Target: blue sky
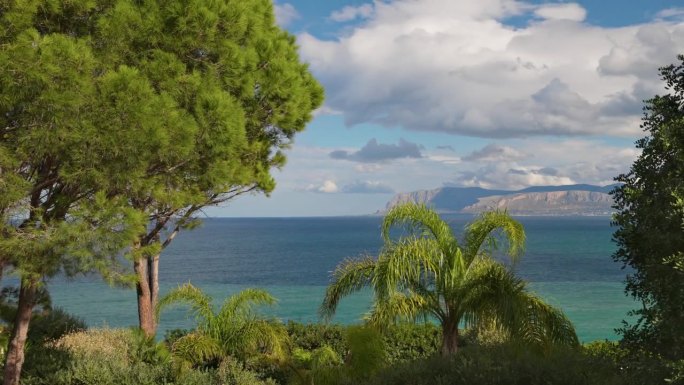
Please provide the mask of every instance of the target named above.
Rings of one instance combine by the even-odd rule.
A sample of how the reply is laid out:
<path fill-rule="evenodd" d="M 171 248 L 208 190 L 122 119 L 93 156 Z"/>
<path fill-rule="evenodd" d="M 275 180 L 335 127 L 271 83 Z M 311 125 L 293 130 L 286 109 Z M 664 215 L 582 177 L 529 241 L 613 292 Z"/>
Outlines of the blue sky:
<path fill-rule="evenodd" d="M 453 185 L 516 190 L 532 185 L 558 185 L 578 183 L 609 184 L 614 176 L 627 170 L 638 154 L 633 142 L 642 135 L 639 126 L 642 101 L 664 91 L 656 68 L 675 62 L 677 53 L 684 53 L 684 4 L 678 1 L 647 0 L 589 0 L 573 2 L 500 0 L 396 0 L 374 1 L 348 0 L 279 0 L 274 5 L 279 24 L 297 37 L 301 57 L 326 89 L 326 103 L 288 151 L 288 165 L 274 172 L 278 187 L 269 198 L 262 195 L 243 197 L 224 206 L 207 210 L 210 216 L 296 216 L 363 215 L 381 209 L 395 193 Z"/>

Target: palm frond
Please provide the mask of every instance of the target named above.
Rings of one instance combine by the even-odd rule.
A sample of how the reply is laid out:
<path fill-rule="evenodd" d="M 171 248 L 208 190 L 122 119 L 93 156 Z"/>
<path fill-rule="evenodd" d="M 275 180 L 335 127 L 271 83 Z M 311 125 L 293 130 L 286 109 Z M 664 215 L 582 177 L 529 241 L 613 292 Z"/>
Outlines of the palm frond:
<path fill-rule="evenodd" d="M 510 336 L 529 344 L 540 346 L 561 345 L 576 346 L 578 342 L 574 327 L 568 318 L 560 311 L 527 290 L 524 281 L 518 278 L 504 266 L 488 258 L 478 260 L 469 273 L 468 279 L 462 287 L 463 293 L 463 299 L 461 305 L 464 312 L 464 320 L 467 326 L 474 327 L 480 327 L 489 323 L 494 323 L 506 330 Z"/>
<path fill-rule="evenodd" d="M 445 258 L 436 242 L 432 239 L 409 237 L 402 239 L 398 242 L 390 245 L 382 251 L 376 263 L 375 273 L 372 279 L 372 284 L 379 299 L 388 295 L 399 286 L 405 287 L 420 284 L 421 280 L 430 276 L 434 277 L 443 271 L 442 267 L 445 263 Z"/>
<path fill-rule="evenodd" d="M 194 332 L 186 335 L 175 341 L 171 347 L 172 354 L 175 359 L 190 363 L 193 367 L 214 359 L 223 357 L 224 353 L 218 341 L 202 333 Z"/>
<path fill-rule="evenodd" d="M 248 288 L 226 298 L 220 310 L 217 318 L 223 320 L 241 318 L 248 318 L 252 316 L 255 306 L 274 305 L 278 300 L 265 290 L 252 288 Z"/>
<path fill-rule="evenodd" d="M 290 346 L 290 339 L 286 329 L 282 324 L 276 321 L 258 320 L 245 325 L 240 335 L 242 346 L 239 348 L 256 354 L 264 354 L 272 359 L 278 360 L 282 360 L 288 357 Z"/>
<path fill-rule="evenodd" d="M 433 210 L 422 204 L 407 203 L 393 207 L 384 218 L 381 229 L 382 236 L 386 243 L 390 243 L 390 231 L 393 226 L 407 226 L 408 230 L 412 231 L 415 236 L 434 238 L 444 251 L 458 249 L 458 243 L 449 225 Z"/>
<path fill-rule="evenodd" d="M 372 279 L 376 265 L 376 261 L 371 256 L 358 259 L 347 259 L 337 266 L 333 274 L 331 284 L 327 287 L 324 299 L 319 310 L 319 314 L 325 319 L 329 320 L 334 314 L 339 302 L 343 297 L 359 290 L 371 284 Z"/>
<path fill-rule="evenodd" d="M 523 292 L 518 299 L 520 314 L 511 331 L 512 337 L 517 337 L 528 343 L 544 347 L 555 345 L 560 345 L 574 347 L 579 346 L 579 341 L 574 327 L 570 321 L 561 310 L 550 305 L 532 293 Z"/>
<path fill-rule="evenodd" d="M 502 264 L 488 257 L 478 257 L 471 265 L 465 278 L 456 289 L 458 293 L 449 293 L 451 297 L 461 297 L 458 306 L 460 311 L 463 315 L 467 327 L 477 327 L 484 323 L 491 322 L 493 316 L 505 323 L 515 318 L 519 305 L 518 301 L 520 292 L 524 291 L 525 285 L 523 281 L 516 276 Z"/>
<path fill-rule="evenodd" d="M 483 247 L 489 252 L 494 251 L 497 247 L 495 233 L 498 229 L 504 234 L 508 244 L 508 248 L 507 253 L 514 263 L 524 250 L 525 240 L 525 233 L 522 224 L 515 220 L 505 211 L 490 211 L 483 213 L 474 221 L 468 225 L 464 236 L 465 248 L 465 253 L 469 262 L 482 252 Z"/>
<path fill-rule="evenodd" d="M 374 303 L 373 307 L 365 319 L 370 324 L 377 327 L 381 327 L 392 324 L 398 320 L 408 320 L 413 321 L 422 316 L 426 317 L 435 311 L 428 299 L 415 293 L 409 293 L 395 292 L 383 300 L 379 300 Z"/>
<path fill-rule="evenodd" d="M 212 319 L 214 315 L 213 310 L 212 301 L 210 297 L 204 293 L 198 288 L 189 283 L 187 283 L 173 290 L 160 299 L 155 311 L 156 317 L 158 320 L 162 310 L 170 306 L 177 304 L 184 304 L 188 305 L 200 324 L 208 321 Z"/>

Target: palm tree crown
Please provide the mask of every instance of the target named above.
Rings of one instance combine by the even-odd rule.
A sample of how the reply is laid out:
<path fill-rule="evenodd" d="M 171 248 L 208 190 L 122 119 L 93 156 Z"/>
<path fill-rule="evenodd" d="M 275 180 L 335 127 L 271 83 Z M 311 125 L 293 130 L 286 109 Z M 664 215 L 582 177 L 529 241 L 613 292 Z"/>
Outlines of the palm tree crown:
<path fill-rule="evenodd" d="M 530 342 L 545 344 L 556 343 L 576 345 L 578 341 L 572 324 L 562 313 L 526 290 L 525 282 L 515 276 L 511 270 L 493 258 L 501 240 L 497 235 L 501 233 L 508 246 L 506 254 L 512 262 L 516 261 L 524 249 L 525 233 L 521 224 L 502 211 L 485 212 L 467 226 L 460 245 L 448 224 L 433 210 L 419 204 L 403 204 L 390 210 L 383 221 L 381 231 L 385 244 L 377 259 L 369 257 L 346 260 L 338 266 L 333 274 L 333 281 L 327 289 L 321 309 L 322 317 L 331 318 L 341 298 L 366 286 L 374 289 L 374 304 L 367 318 L 371 324 L 382 325 L 401 319 L 436 319 L 442 326 L 442 354 L 447 355 L 457 351 L 459 324 L 465 323 L 466 327 L 481 327 L 485 325 L 495 325 L 511 336 Z M 403 228 L 404 235 L 395 240 L 390 237 L 390 230 L 396 227 Z"/>
<path fill-rule="evenodd" d="M 277 301 L 268 292 L 258 289 L 246 289 L 227 298 L 217 312 L 212 305 L 212 298 L 196 287 L 188 283 L 173 290 L 160 300 L 157 309 L 157 318 L 163 309 L 173 304 L 182 303 L 189 305 L 197 320 L 197 329 L 175 341 L 172 347 L 172 353 L 186 363 L 196 366 L 205 364 L 210 361 L 233 357 L 244 361 L 248 357 L 262 355 L 277 359 L 286 357 L 289 339 L 285 329 L 281 323 L 262 318 L 254 310 L 255 306 L 272 305 Z"/>

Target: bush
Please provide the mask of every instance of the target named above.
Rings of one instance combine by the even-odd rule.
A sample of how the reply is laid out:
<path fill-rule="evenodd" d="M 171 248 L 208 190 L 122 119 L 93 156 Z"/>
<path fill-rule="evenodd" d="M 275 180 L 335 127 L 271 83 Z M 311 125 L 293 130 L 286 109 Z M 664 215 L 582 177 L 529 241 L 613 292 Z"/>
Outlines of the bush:
<path fill-rule="evenodd" d="M 287 332 L 290 338 L 293 347 L 309 351 L 312 351 L 325 346 L 332 348 L 338 355 L 343 356 L 347 353 L 348 348 L 344 339 L 346 327 L 341 325 L 319 324 L 304 324 L 292 321 L 289 321 L 286 326 Z"/>
<path fill-rule="evenodd" d="M 658 356 L 651 352 L 635 349 L 620 342 L 602 341 L 595 341 L 585 345 L 583 349 L 585 354 L 609 367 L 623 379 L 624 384 L 632 385 L 653 384 L 684 384 L 684 365 L 679 366 L 677 362 L 673 362 Z"/>
<path fill-rule="evenodd" d="M 406 323 L 390 326 L 383 332 L 383 339 L 386 346 L 387 360 L 389 364 L 394 363 L 430 357 L 438 352 L 441 344 L 441 330 L 437 325 L 428 323 L 424 324 L 415 324 Z"/>
<path fill-rule="evenodd" d="M 34 315 L 28 334 L 23 373 L 23 378 L 32 378 L 36 381 L 49 378 L 61 369 L 68 365 L 69 359 L 69 354 L 63 350 L 54 349 L 49 346 L 51 342 L 69 333 L 84 330 L 86 326 L 84 321 L 67 313 L 61 309 L 56 308 L 43 311 Z M 33 382 L 37 384 L 45 383 L 49 385 L 50 381 L 45 382 Z"/>
<path fill-rule="evenodd" d="M 164 344 L 160 343 L 136 329 L 92 329 L 66 335 L 55 341 L 43 345 L 44 357 L 60 357 L 61 361 L 54 365 L 52 372 L 28 373 L 22 380 L 22 384 L 29 385 L 161 385 L 276 385 L 273 380 L 263 380 L 260 374 L 245 368 L 242 364 L 226 360 L 216 369 L 204 370 L 187 370 L 179 372 Z"/>
<path fill-rule="evenodd" d="M 387 327 L 382 333 L 382 338 L 386 347 L 387 359 L 388 363 L 402 362 L 419 358 L 429 357 L 438 351 L 441 339 L 441 331 L 438 326 L 431 324 L 414 324 L 406 323 Z M 287 330 L 294 348 L 298 348 L 307 351 L 313 351 L 322 347 L 326 346 L 332 349 L 341 357 L 345 357 L 349 351 L 349 347 L 345 335 L 352 326 L 320 324 L 303 324 L 290 321 L 287 325 Z"/>
<path fill-rule="evenodd" d="M 437 356 L 430 358 L 395 364 L 381 371 L 369 379 L 365 384 L 400 385 L 537 385 L 614 385 L 623 384 L 622 380 L 610 367 L 577 350 L 565 349 L 554 349 L 546 354 L 540 354 L 518 345 L 506 344 L 498 346 L 471 346 L 463 348 L 454 356 L 445 358 Z M 354 382 L 343 378 L 339 381 L 326 382 L 328 384 L 350 385 Z"/>

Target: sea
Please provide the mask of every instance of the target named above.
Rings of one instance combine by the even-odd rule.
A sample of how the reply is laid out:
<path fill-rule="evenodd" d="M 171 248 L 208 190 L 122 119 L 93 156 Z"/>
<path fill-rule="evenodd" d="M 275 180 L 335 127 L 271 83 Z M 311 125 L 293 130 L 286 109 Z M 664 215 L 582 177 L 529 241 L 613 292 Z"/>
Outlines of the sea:
<path fill-rule="evenodd" d="M 162 295 L 171 289 L 188 282 L 202 289 L 213 298 L 217 307 L 227 297 L 245 288 L 264 288 L 279 300 L 275 307 L 260 310 L 265 314 L 285 321 L 292 320 L 306 323 L 321 322 L 317 312 L 334 267 L 346 258 L 377 254 L 382 245 L 380 233 L 381 216 L 353 217 L 275 218 L 207 218 L 198 229 L 182 232 L 163 253 L 160 262 L 160 286 Z M 623 320 L 629 320 L 628 312 L 639 306 L 624 293 L 624 280 L 628 272 L 610 258 L 615 249 L 609 217 L 519 217 L 527 236 L 525 252 L 514 268 L 517 274 L 529 282 L 529 288 L 552 304 L 561 308 L 574 323 L 581 341 L 618 339 L 615 329 L 620 327 Z M 56 276 L 47 284 L 54 304 L 83 319 L 91 327 L 127 327 L 137 325 L 136 291 L 130 288 L 110 287 L 97 276 L 82 276 L 71 279 Z M 347 324 L 358 323 L 369 309 L 372 294 L 367 290 L 344 299 L 332 322 Z M 193 327 L 195 321 L 185 308 L 179 307 L 162 312 L 159 327 L 160 337 L 168 330 Z M 462 215 L 445 216 L 457 235 L 463 234 L 464 226 L 474 217 Z"/>

